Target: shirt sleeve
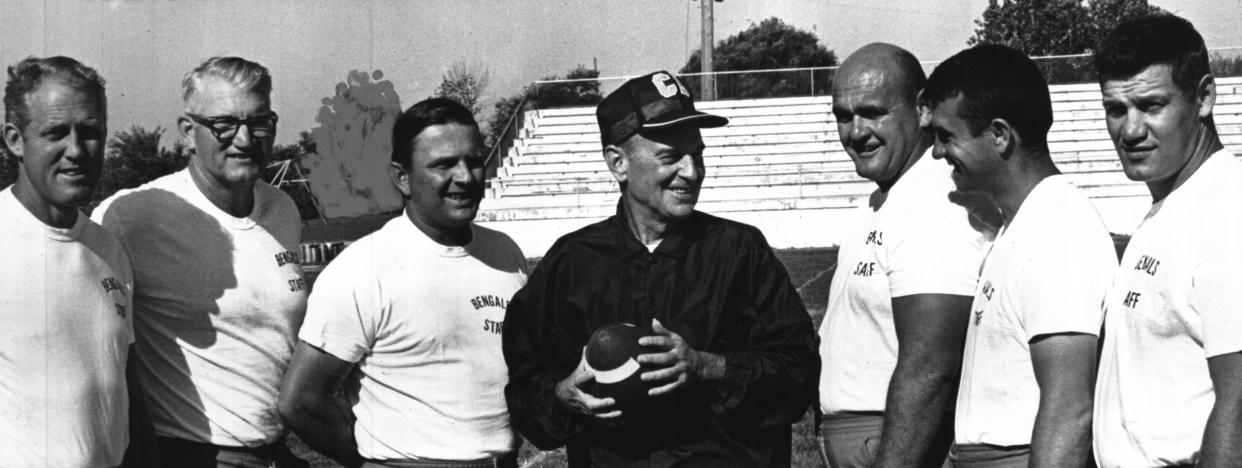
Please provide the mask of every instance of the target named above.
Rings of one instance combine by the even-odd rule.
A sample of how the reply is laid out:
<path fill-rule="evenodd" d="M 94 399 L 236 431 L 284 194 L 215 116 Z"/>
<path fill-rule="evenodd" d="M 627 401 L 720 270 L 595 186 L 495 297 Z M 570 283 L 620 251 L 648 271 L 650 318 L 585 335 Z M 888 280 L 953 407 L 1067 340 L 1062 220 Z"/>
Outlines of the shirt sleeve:
<path fill-rule="evenodd" d="M 556 279 L 562 272 L 556 245 L 535 269 L 525 286 L 516 293 L 506 309 L 505 328 L 502 337 L 502 349 L 509 372 L 509 381 L 504 391 L 513 427 L 540 449 L 547 450 L 562 446 L 585 429 L 583 418 L 559 403 L 555 394 L 555 386 L 570 374 L 577 364 L 581 354 L 567 353 L 555 349 L 556 336 L 565 336 L 554 318 L 564 316 L 563 305 L 555 291 Z"/>
<path fill-rule="evenodd" d="M 1200 316 L 1204 350 L 1207 358 L 1242 350 L 1242 286 L 1242 267 L 1242 241 L 1242 222 L 1236 214 L 1221 216 L 1223 222 L 1219 230 L 1205 235 L 1209 240 L 1200 243 L 1197 254 L 1199 260 L 1191 273 L 1191 306 Z"/>
<path fill-rule="evenodd" d="M 377 280 L 369 268 L 357 268 L 360 258 L 371 254 L 364 250 L 369 244 L 350 246 L 357 249 L 350 255 L 343 254 L 327 266 L 317 279 L 308 300 L 307 313 L 298 335 L 300 340 L 346 362 L 357 363 L 372 349 L 383 311 L 378 300 L 378 287 Z"/>
<path fill-rule="evenodd" d="M 989 243 L 982 234 L 971 226 L 967 210 L 948 201 L 947 194 L 940 200 L 926 200 L 925 210 L 902 213 L 895 231 L 885 233 L 893 245 L 888 246 L 888 271 L 891 297 L 901 297 L 918 294 L 944 294 L 972 296 L 977 285 L 980 268 Z"/>
<path fill-rule="evenodd" d="M 1117 269 L 1116 255 L 1110 241 L 1072 236 L 1047 237 L 1042 249 L 1032 252 L 1023 260 L 1013 264 L 1008 287 L 1014 294 L 1012 298 L 1028 342 L 1040 335 L 1067 333 L 1100 334 L 1103 318 L 1103 301 L 1112 278 Z"/>
<path fill-rule="evenodd" d="M 761 234 L 756 231 L 756 239 L 746 250 L 749 254 L 741 266 L 740 284 L 753 286 L 743 289 L 748 298 L 743 298 L 742 323 L 749 327 L 743 334 L 746 343 L 734 344 L 735 351 L 723 352 L 726 364 L 724 381 L 715 389 L 716 397 L 711 403 L 712 411 L 719 416 L 734 420 L 749 427 L 764 428 L 782 427 L 799 420 L 816 396 L 820 363 L 816 336 L 809 316 L 799 295 L 790 282 L 785 268 L 777 259 Z"/>

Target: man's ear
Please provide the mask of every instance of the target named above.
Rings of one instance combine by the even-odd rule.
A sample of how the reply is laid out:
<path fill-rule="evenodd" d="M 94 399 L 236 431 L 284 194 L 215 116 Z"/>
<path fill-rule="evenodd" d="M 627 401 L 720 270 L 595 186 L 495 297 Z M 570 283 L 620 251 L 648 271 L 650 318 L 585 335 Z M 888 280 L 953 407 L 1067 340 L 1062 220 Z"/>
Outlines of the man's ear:
<path fill-rule="evenodd" d="M 1201 120 L 1211 117 L 1217 95 L 1214 78 L 1211 74 L 1206 74 L 1200 81 L 1196 89 L 1196 99 L 1199 105 L 1198 116 Z"/>
<path fill-rule="evenodd" d="M 603 151 L 603 157 L 608 168 L 619 184 L 625 183 L 627 179 L 628 165 L 629 158 L 624 149 L 616 145 L 607 145 Z"/>
<path fill-rule="evenodd" d="M 388 169 L 390 179 L 394 185 L 403 195 L 407 199 L 411 194 L 408 173 L 402 165 L 396 162 L 391 162 Z"/>
<path fill-rule="evenodd" d="M 193 130 L 194 122 L 186 116 L 183 115 L 177 118 L 177 127 L 180 133 L 181 139 L 185 147 L 192 151 L 195 149 L 195 141 L 193 137 Z"/>
<path fill-rule="evenodd" d="M 1014 131 L 1013 127 L 1004 119 L 996 118 L 991 121 L 985 131 L 986 136 L 992 139 L 993 146 L 997 153 L 1006 159 L 1011 155 L 1016 147 L 1017 141 L 1017 135 Z"/>
<path fill-rule="evenodd" d="M 919 126 L 922 128 L 926 128 L 930 126 L 931 122 L 931 105 L 924 99 L 924 95 L 921 89 L 916 96 L 914 103 L 919 121 Z"/>
<path fill-rule="evenodd" d="M 3 135 L 4 143 L 8 149 L 17 159 L 20 164 L 24 153 L 24 142 L 22 134 L 15 124 L 6 122 L 3 126 Z"/>

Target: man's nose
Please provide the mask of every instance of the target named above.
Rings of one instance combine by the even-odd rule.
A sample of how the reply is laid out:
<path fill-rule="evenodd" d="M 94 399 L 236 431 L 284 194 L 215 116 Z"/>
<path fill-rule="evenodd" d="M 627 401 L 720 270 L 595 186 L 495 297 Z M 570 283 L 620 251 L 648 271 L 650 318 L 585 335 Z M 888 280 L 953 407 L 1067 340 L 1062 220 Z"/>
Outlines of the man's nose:
<path fill-rule="evenodd" d="M 71 129 L 70 133 L 66 139 L 66 147 L 64 152 L 64 156 L 66 159 L 77 160 L 81 159 L 87 155 L 87 152 L 85 148 L 85 141 L 76 129 Z"/>
<path fill-rule="evenodd" d="M 1130 109 L 1127 113 L 1122 124 L 1121 138 L 1124 142 L 1133 143 L 1137 143 L 1147 139 L 1147 128 L 1143 119 L 1142 113 L 1137 109 Z"/>
<path fill-rule="evenodd" d="M 240 123 L 233 138 L 232 143 L 235 146 L 239 148 L 245 148 L 250 147 L 255 140 L 251 134 L 251 129 L 249 124 L 244 123 Z"/>
<path fill-rule="evenodd" d="M 871 130 L 866 120 L 856 115 L 854 115 L 850 123 L 849 130 L 851 140 L 856 142 L 865 140 L 870 134 Z"/>
<path fill-rule="evenodd" d="M 686 154 L 678 163 L 678 172 L 681 177 L 691 180 L 698 180 L 704 175 L 705 169 L 701 156 Z"/>
<path fill-rule="evenodd" d="M 463 160 L 459 161 L 452 169 L 451 176 L 451 180 L 455 183 L 466 185 L 476 182 L 476 175 L 467 161 Z"/>

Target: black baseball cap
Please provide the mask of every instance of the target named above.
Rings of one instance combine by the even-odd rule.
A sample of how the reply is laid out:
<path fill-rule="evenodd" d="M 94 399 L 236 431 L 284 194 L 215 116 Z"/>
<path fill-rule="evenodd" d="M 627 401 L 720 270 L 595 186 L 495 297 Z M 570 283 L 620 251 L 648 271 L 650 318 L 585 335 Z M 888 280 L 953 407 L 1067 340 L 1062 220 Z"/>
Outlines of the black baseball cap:
<path fill-rule="evenodd" d="M 728 118 L 696 111 L 689 89 L 671 74 L 665 71 L 658 71 L 626 82 L 610 94 L 598 105 L 596 113 L 603 145 L 620 144 L 633 135 L 644 130 L 659 129 L 682 125 L 691 125 L 702 128 L 720 127 L 728 124 Z"/>

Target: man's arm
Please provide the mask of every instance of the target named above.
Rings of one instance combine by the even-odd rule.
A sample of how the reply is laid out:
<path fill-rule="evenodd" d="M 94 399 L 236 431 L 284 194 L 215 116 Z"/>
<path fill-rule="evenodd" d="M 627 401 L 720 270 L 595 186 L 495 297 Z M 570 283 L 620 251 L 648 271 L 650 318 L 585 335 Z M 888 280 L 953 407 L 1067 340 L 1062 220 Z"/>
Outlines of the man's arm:
<path fill-rule="evenodd" d="M 1214 386 L 1215 402 L 1206 425 L 1200 452 L 1199 467 L 1242 467 L 1242 352 L 1233 352 L 1208 358 L 1208 368 Z"/>
<path fill-rule="evenodd" d="M 311 448 L 348 467 L 362 466 L 363 460 L 359 454 L 351 423 L 345 409 L 340 406 L 335 396 L 355 364 L 337 358 L 300 340 L 281 385 L 278 406 L 279 414 L 288 426 Z"/>
<path fill-rule="evenodd" d="M 1098 339 L 1095 335 L 1080 333 L 1063 333 L 1037 336 L 1029 343 L 1035 377 L 1040 391 L 1039 405 L 1032 436 L 1030 467 L 1080 467 L 1089 465 L 1091 458 L 1092 415 Z"/>
<path fill-rule="evenodd" d="M 126 378 L 129 402 L 129 422 L 130 442 L 123 459 L 122 467 L 146 467 L 161 466 L 158 449 L 155 440 L 155 436 L 151 420 L 145 406 L 145 393 L 137 376 L 137 364 L 134 346 L 130 344 L 126 369 Z"/>
<path fill-rule="evenodd" d="M 602 402 L 581 391 L 581 385 L 592 377 L 582 368 L 582 343 L 569 343 L 566 332 L 560 329 L 555 319 L 574 315 L 566 307 L 564 300 L 566 293 L 558 290 L 556 276 L 562 267 L 563 256 L 558 253 L 561 246 L 558 242 L 548 253 L 535 269 L 526 285 L 514 295 L 506 309 L 504 332 L 501 337 L 503 353 L 509 373 L 509 381 L 504 390 L 512 427 L 539 449 L 549 450 L 562 446 L 585 429 L 588 419 L 581 415 L 604 408 Z"/>
<path fill-rule="evenodd" d="M 937 436 L 947 414 L 953 408 L 960 371 L 963 345 L 973 297 L 943 294 L 916 294 L 892 299 L 893 316 L 898 343 L 898 361 L 889 385 L 881 440 L 876 462 L 877 467 L 939 466 L 948 447 L 936 444 Z"/>

